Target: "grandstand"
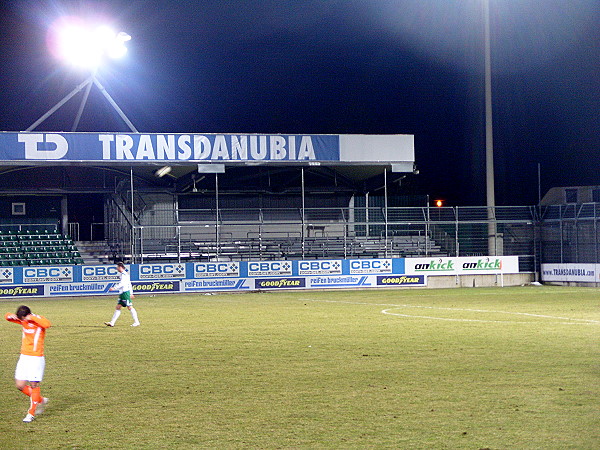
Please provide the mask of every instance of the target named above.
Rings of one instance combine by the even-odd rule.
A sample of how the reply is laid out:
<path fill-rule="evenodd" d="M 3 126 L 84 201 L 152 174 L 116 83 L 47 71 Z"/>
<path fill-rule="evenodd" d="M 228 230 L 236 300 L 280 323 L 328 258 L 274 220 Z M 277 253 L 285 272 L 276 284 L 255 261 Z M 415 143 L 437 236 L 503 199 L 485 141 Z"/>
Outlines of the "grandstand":
<path fill-rule="evenodd" d="M 231 169 L 230 173 L 200 177 L 192 171 L 177 178 L 161 179 L 139 169 L 128 172 L 111 168 L 89 168 L 71 167 L 56 170 L 62 179 L 62 172 L 69 174 L 71 185 L 61 187 L 63 195 L 48 194 L 49 187 L 44 185 L 44 205 L 57 204 L 56 212 L 35 211 L 39 195 L 25 195 L 27 189 L 40 189 L 40 184 L 24 188 L 20 194 L 3 196 L 4 203 L 18 201 L 28 205 L 29 222 L 54 221 L 55 225 L 28 229 L 28 225 L 4 225 L 3 260 L 5 264 L 105 264 L 120 260 L 143 263 L 162 262 L 228 261 L 354 258 L 474 256 L 487 254 L 487 208 L 481 207 L 389 206 L 402 203 L 400 197 L 369 194 L 369 184 L 365 193 L 365 180 L 343 180 L 330 170 L 321 168 L 304 169 L 305 187 L 303 196 L 300 181 L 302 168 L 260 169 L 254 177 L 247 175 L 249 170 Z M 504 255 L 523 255 L 534 266 L 539 246 L 535 241 L 539 217 L 536 207 L 496 207 L 495 214 L 499 232 L 497 238 Z M 52 181 L 48 168 L 31 167 L 26 170 L 32 180 Z M 381 172 L 368 181 L 372 187 L 383 181 Z M 271 176 L 272 189 L 262 185 Z M 247 176 L 243 186 L 238 182 L 245 172 Z M 86 179 L 86 194 L 79 183 Z M 11 181 L 9 174 L 1 179 Z M 219 188 L 214 185 L 218 176 Z"/>
<path fill-rule="evenodd" d="M 496 223 L 495 247 L 497 255 L 518 255 L 523 270 L 536 271 L 543 257 L 577 262 L 577 258 L 597 259 L 598 249 L 576 251 L 564 243 L 566 230 L 578 228 L 581 242 L 594 240 L 599 208 L 568 204 L 561 206 L 495 207 L 491 216 L 487 207 L 431 207 L 425 196 L 405 201 L 397 181 L 411 175 L 414 164 L 412 141 L 395 136 L 295 136 L 219 135 L 164 135 L 67 133 L 51 135 L 68 143 L 69 153 L 56 160 L 45 155 L 28 160 L 38 147 L 23 151 L 30 141 L 44 142 L 45 133 L 0 133 L 2 160 L 0 183 L 0 264 L 5 266 L 108 264 L 120 259 L 130 263 L 318 259 L 489 256 L 488 226 L 491 220 Z M 199 154 L 210 148 L 213 156 L 203 160 L 176 160 L 183 147 L 171 148 L 169 142 L 196 142 Z M 305 160 L 298 160 L 299 142 L 310 138 L 315 145 L 314 154 Z M 271 145 L 280 150 L 296 145 L 294 159 L 269 160 L 277 151 L 266 151 Z M 241 154 L 245 144 L 246 158 L 235 158 L 234 150 Z M 317 148 L 322 139 L 327 144 L 323 153 Z M 584 227 L 593 227 L 582 236 Z"/>

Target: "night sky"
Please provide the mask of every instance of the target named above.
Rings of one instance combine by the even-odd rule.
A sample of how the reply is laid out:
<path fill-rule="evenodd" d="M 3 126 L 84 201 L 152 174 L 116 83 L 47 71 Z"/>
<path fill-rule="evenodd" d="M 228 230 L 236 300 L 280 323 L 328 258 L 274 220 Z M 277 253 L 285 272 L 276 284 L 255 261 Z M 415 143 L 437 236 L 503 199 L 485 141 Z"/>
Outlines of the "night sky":
<path fill-rule="evenodd" d="M 0 8 L 0 131 L 23 131 L 88 75 L 64 67 L 47 52 L 46 36 L 49 25 L 64 14 L 106 18 L 107 22 L 131 35 L 128 57 L 100 71 L 99 78 L 139 131 L 156 133 L 415 134 L 416 161 L 421 174 L 403 180 L 403 194 L 426 194 L 447 199 L 449 205 L 485 205 L 484 60 L 482 0 L 380 0 L 140 1 L 68 2 L 38 0 L 3 2 Z M 538 202 L 538 162 L 541 168 L 542 192 L 554 186 L 600 185 L 600 2 L 596 0 L 491 0 L 496 201 L 498 205 L 530 205 Z M 97 91 L 93 90 L 78 131 L 127 131 L 125 127 Z M 75 100 L 37 130 L 70 130 L 79 101 Z"/>

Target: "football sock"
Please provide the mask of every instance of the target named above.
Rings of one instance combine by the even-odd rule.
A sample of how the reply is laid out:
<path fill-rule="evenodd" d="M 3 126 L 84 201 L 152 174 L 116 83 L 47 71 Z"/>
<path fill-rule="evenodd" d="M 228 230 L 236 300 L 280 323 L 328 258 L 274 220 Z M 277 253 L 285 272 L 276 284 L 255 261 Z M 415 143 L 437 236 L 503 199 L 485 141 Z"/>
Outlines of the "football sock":
<path fill-rule="evenodd" d="M 114 326 L 115 323 L 119 317 L 121 313 L 121 311 L 116 309 L 114 312 L 111 322 Z"/>
<path fill-rule="evenodd" d="M 37 406 L 42 400 L 40 387 L 35 387 L 37 388 L 31 388 L 31 400 L 30 405 L 31 405 L 29 410 L 28 413 L 32 415 L 35 415 L 35 411 Z"/>
<path fill-rule="evenodd" d="M 23 392 L 25 395 L 30 396 L 31 396 L 32 390 L 31 386 L 27 385 L 20 391 Z"/>
<path fill-rule="evenodd" d="M 139 322 L 138 318 L 137 313 L 134 307 L 132 306 L 130 310 L 132 317 L 134 321 L 134 323 L 138 323 Z"/>

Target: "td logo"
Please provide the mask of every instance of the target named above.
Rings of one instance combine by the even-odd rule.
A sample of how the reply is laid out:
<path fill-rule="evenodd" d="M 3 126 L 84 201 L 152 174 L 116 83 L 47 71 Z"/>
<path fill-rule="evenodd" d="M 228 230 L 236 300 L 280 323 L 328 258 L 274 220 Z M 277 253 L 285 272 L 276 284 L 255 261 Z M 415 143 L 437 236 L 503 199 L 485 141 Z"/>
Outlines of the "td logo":
<path fill-rule="evenodd" d="M 20 133 L 18 137 L 18 141 L 25 144 L 25 159 L 31 160 L 60 159 L 64 157 L 68 151 L 68 143 L 66 139 L 59 134 Z"/>

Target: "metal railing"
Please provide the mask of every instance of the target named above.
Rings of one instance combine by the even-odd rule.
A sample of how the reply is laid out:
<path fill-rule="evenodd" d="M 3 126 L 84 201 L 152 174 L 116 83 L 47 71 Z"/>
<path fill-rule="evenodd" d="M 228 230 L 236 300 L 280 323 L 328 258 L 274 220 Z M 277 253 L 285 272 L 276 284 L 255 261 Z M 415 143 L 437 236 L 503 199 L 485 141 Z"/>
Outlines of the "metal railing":
<path fill-rule="evenodd" d="M 145 212 L 132 215 L 137 219 L 133 225 L 126 205 L 115 202 L 111 210 L 113 215 L 105 233 L 114 248 L 119 247 L 117 253 L 134 262 L 208 260 L 363 258 L 465 256 L 488 255 L 489 241 L 487 207 L 407 208 L 358 207 L 350 208 L 233 208 L 182 210 L 164 209 L 149 209 Z M 532 207 L 497 207 L 493 216 L 497 234 L 492 237 L 498 254 L 530 256 L 536 266 L 539 261 L 539 244 L 536 240 L 539 217 L 537 209 Z"/>
<path fill-rule="evenodd" d="M 472 256 L 487 255 L 492 247 L 498 255 L 519 255 L 533 271 L 542 263 L 600 263 L 600 203 L 573 204 L 537 207 L 496 207 L 491 215 L 486 207 L 400 207 L 366 206 L 326 208 L 246 208 L 180 209 L 158 205 L 140 195 L 139 201 L 127 202 L 125 197 L 114 195 L 105 204 L 105 222 L 90 224 L 92 237 L 104 238 L 117 258 L 133 262 L 219 260 L 242 260 L 401 257 Z M 5 220 L 0 229 L 7 231 L 29 226 L 50 226 L 46 224 L 22 225 Z M 79 223 L 68 223 L 68 232 L 75 241 L 79 238 Z M 491 238 L 495 244 L 490 247 L 489 228 L 497 231 Z M 488 217 L 494 217 L 492 228 Z"/>
<path fill-rule="evenodd" d="M 43 230 L 50 231 L 54 233 L 61 233 L 58 222 L 44 222 L 40 223 L 36 221 L 31 222 L 33 223 L 20 224 L 22 223 L 0 223 L 0 234 L 5 233 L 3 234 L 13 233 L 18 234 L 23 233 L 29 230 Z"/>

